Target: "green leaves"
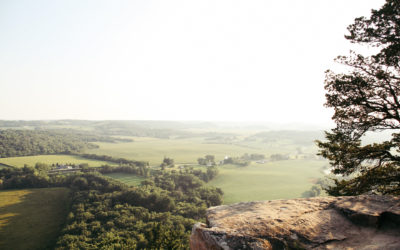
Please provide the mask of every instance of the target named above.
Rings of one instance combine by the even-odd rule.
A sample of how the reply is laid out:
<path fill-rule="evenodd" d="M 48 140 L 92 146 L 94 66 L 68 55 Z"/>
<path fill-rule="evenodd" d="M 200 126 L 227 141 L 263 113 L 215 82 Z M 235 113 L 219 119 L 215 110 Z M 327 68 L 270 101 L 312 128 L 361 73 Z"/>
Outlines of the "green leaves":
<path fill-rule="evenodd" d="M 380 10 L 373 10 L 370 18 L 361 17 L 355 19 L 355 23 L 348 27 L 350 34 L 346 36 L 351 42 L 370 45 L 381 49 L 376 55 L 366 56 L 352 52 L 350 56 L 339 56 L 336 61 L 349 67 L 349 73 L 335 73 L 331 71 L 326 71 L 325 87 L 326 91 L 326 106 L 334 108 L 334 114 L 333 119 L 336 123 L 336 128 L 330 132 L 326 132 L 326 142 L 316 141 L 320 149 L 319 154 L 329 160 L 332 167 L 332 172 L 338 176 L 334 181 L 335 185 L 325 188 L 330 195 L 355 195 L 369 192 L 399 194 L 400 167 L 400 157 L 393 152 L 400 152 L 400 137 L 399 133 L 393 133 L 391 140 L 362 146 L 361 139 L 369 131 L 396 130 L 400 128 L 400 1 L 388 0 Z"/>

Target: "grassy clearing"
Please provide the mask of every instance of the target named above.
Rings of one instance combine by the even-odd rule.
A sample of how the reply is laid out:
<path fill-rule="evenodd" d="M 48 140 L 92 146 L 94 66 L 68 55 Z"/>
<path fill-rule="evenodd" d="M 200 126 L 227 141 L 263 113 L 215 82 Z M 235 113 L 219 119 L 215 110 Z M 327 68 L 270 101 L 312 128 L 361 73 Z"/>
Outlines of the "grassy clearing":
<path fill-rule="evenodd" d="M 148 161 L 152 165 L 160 165 L 164 156 L 166 156 L 174 159 L 176 163 L 184 164 L 197 163 L 198 158 L 208 154 L 216 155 L 215 156 L 217 160 L 222 160 L 226 155 L 233 156 L 240 156 L 246 153 L 259 153 L 269 155 L 268 151 L 261 149 L 229 144 L 216 144 L 206 143 L 203 138 L 175 139 L 163 139 L 139 137 L 131 137 L 135 142 L 123 143 L 96 143 L 101 148 L 88 150 L 88 153 L 111 155 L 112 156 L 144 161 Z"/>
<path fill-rule="evenodd" d="M 141 182 L 142 181 L 146 179 L 143 177 L 132 174 L 122 173 L 111 173 L 109 174 L 103 174 L 106 176 L 111 177 L 120 181 L 128 185 L 133 186 L 138 186 Z"/>
<path fill-rule="evenodd" d="M 208 183 L 208 185 L 219 187 L 224 191 L 224 204 L 228 204 L 245 201 L 264 200 L 282 199 L 299 198 L 303 192 L 311 188 L 313 181 L 317 178 L 323 177 L 322 166 L 327 163 L 323 161 L 301 160 L 288 160 L 284 161 L 269 162 L 264 164 L 252 164 L 246 167 L 240 167 L 229 165 L 219 167 L 219 174 L 215 179 Z"/>
<path fill-rule="evenodd" d="M 8 165 L 18 167 L 22 167 L 26 164 L 32 166 L 33 166 L 38 162 L 49 164 L 57 164 L 55 163 L 64 164 L 77 164 L 88 163 L 90 167 L 95 167 L 100 166 L 105 164 L 112 165 L 116 165 L 115 163 L 111 163 L 102 161 L 87 159 L 78 156 L 70 155 L 40 155 L 36 156 L 30 156 L 16 157 L 4 158 L 0 158 L 0 164 L 2 163 Z"/>
<path fill-rule="evenodd" d="M 0 249 L 50 249 L 53 247 L 69 211 L 69 190 L 65 188 L 46 188 L 42 189 L 32 189 L 5 191 L 0 191 Z"/>

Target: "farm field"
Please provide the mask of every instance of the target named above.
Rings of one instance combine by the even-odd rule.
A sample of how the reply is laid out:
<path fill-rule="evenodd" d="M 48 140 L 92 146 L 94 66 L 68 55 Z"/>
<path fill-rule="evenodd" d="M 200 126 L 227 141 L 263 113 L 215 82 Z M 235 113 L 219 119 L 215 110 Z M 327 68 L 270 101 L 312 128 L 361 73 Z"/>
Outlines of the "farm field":
<path fill-rule="evenodd" d="M 100 146 L 96 149 L 91 149 L 87 151 L 88 153 L 110 155 L 116 157 L 121 157 L 134 160 L 148 161 L 150 165 L 155 166 L 160 165 L 164 157 L 165 156 L 174 159 L 175 163 L 182 164 L 190 164 L 197 163 L 197 159 L 206 155 L 209 154 L 215 155 L 216 161 L 223 160 L 225 156 L 240 156 L 246 153 L 250 154 L 255 153 L 269 155 L 273 153 L 282 151 L 278 148 L 269 150 L 254 147 L 250 147 L 231 144 L 226 144 L 208 143 L 202 138 L 176 139 L 163 139 L 143 137 L 129 137 L 134 140 L 133 142 L 123 143 L 94 143 Z"/>
<path fill-rule="evenodd" d="M 206 185 L 220 187 L 224 192 L 224 204 L 230 204 L 238 202 L 261 200 L 288 199 L 295 198 L 300 198 L 303 192 L 309 190 L 316 180 L 324 176 L 322 169 L 326 162 L 313 160 L 288 160 L 284 161 L 268 162 L 264 164 L 253 163 L 246 167 L 242 167 L 231 165 L 218 166 L 219 172 L 218 176 Z M 132 174 L 114 173 L 105 175 L 119 180 L 124 183 L 132 186 L 137 185 L 144 179 Z M 205 168 L 198 166 L 198 169 Z"/>
<path fill-rule="evenodd" d="M 146 179 L 143 177 L 132 174 L 122 173 L 111 173 L 109 174 L 104 174 L 104 176 L 107 176 L 118 180 L 121 181 L 121 182 L 131 186 L 136 186 L 140 184 L 141 182 L 142 181 Z"/>
<path fill-rule="evenodd" d="M 30 166 L 34 166 L 37 162 L 49 164 L 57 164 L 55 163 L 64 164 L 77 164 L 88 163 L 90 167 L 95 167 L 100 166 L 106 164 L 111 165 L 115 165 L 115 163 L 111 163 L 103 161 L 87 159 L 78 156 L 70 155 L 38 155 L 36 156 L 26 156 L 18 157 L 0 158 L 0 163 L 16 167 L 23 167 L 25 163 Z"/>
<path fill-rule="evenodd" d="M 322 168 L 326 163 L 325 161 L 307 160 L 288 160 L 282 161 L 268 162 L 264 164 L 259 164 L 253 163 L 249 166 L 245 167 L 241 167 L 230 165 L 219 166 L 219 174 L 211 181 L 207 185 L 218 187 L 224 191 L 224 204 L 228 204 L 245 201 L 266 200 L 282 199 L 299 198 L 303 192 L 310 189 L 316 179 L 324 176 Z"/>
<path fill-rule="evenodd" d="M 55 241 L 58 236 L 69 210 L 69 190 L 65 188 L 45 188 L 41 189 L 30 189 L 6 191 L 0 191 L 0 249 L 50 249 L 54 246 Z"/>
<path fill-rule="evenodd" d="M 219 166 L 219 175 L 206 185 L 220 187 L 224 192 L 224 204 L 246 201 L 299 198 L 306 191 L 310 189 L 314 181 L 324 176 L 323 167 L 327 165 L 327 161 L 314 159 L 295 159 L 293 157 L 289 160 L 277 161 L 268 161 L 262 165 L 254 162 L 249 166 L 243 167 L 228 165 Z M 195 168 L 202 168 L 197 166 L 197 159 L 208 154 L 215 155 L 216 161 L 223 160 L 226 155 L 236 157 L 246 153 L 250 154 L 255 153 L 263 154 L 267 157 L 272 154 L 281 153 L 295 156 L 297 150 L 300 146 L 302 151 L 310 155 L 315 155 L 316 149 L 312 143 L 307 146 L 301 146 L 282 141 L 268 144 L 256 142 L 237 144 L 208 143 L 204 138 L 166 139 L 139 137 L 130 137 L 135 141 L 126 143 L 95 143 L 101 146 L 97 149 L 90 149 L 88 153 L 111 155 L 130 159 L 148 161 L 151 166 L 158 167 L 162 161 L 164 156 L 174 159 L 176 165 L 185 164 L 194 165 Z M 141 183 L 135 175 L 115 174 L 114 178 L 130 185 Z"/>

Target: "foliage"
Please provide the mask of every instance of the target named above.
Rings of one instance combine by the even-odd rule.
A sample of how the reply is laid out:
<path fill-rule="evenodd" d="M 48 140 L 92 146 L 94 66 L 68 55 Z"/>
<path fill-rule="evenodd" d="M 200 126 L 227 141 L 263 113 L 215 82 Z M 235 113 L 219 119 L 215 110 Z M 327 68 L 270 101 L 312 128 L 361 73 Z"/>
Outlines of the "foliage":
<path fill-rule="evenodd" d="M 57 245 L 58 249 L 92 248 L 90 249 L 105 248 L 110 249 L 119 248 L 176 249 L 187 248 L 191 227 L 196 221 L 204 219 L 206 209 L 210 206 L 221 205 L 223 192 L 219 188 L 206 187 L 203 181 L 189 171 L 180 173 L 169 171 L 151 171 L 152 176 L 137 187 L 129 187 L 118 181 L 103 176 L 90 168 L 87 173 L 77 173 L 69 175 L 47 175 L 49 166 L 45 164 L 36 164 L 36 166 L 17 169 L 8 168 L 0 170 L 1 189 L 52 187 L 69 187 L 72 191 L 72 210 L 68 216 L 68 220 L 58 241 Z M 147 170 L 148 166 L 124 166 L 115 167 L 116 171 L 133 172 Z M 113 167 L 104 166 L 98 170 L 105 173 L 113 172 Z"/>
<path fill-rule="evenodd" d="M 122 173 L 133 174 L 141 176 L 146 177 L 150 176 L 150 169 L 148 166 L 144 166 L 140 165 L 139 166 L 133 165 L 122 165 L 115 167 L 117 166 L 114 166 L 104 165 L 100 167 L 95 170 L 103 174 L 118 173 Z"/>
<path fill-rule="evenodd" d="M 64 153 L 79 152 L 87 148 L 93 148 L 98 147 L 85 141 L 76 136 L 67 135 L 53 132 L 45 131 L 21 130 L 10 130 L 0 130 L 0 157 L 7 157 L 20 156 L 44 154 L 53 154 Z"/>
<path fill-rule="evenodd" d="M 83 151 L 86 149 L 91 149 L 98 148 L 98 146 L 90 142 L 106 142 L 110 143 L 121 142 L 132 142 L 132 139 L 127 139 L 115 138 L 108 136 L 104 136 L 77 130 L 67 129 L 50 129 L 46 130 L 38 129 L 34 130 L 20 129 L 17 130 L 13 129 L 8 129 L 4 130 L 0 130 L 0 157 L 26 156 L 31 155 L 70 153 L 78 153 Z"/>
<path fill-rule="evenodd" d="M 163 171 L 165 168 L 166 167 L 174 167 L 174 160 L 172 158 L 164 157 L 163 161 L 160 166 Z"/>
<path fill-rule="evenodd" d="M 241 166 L 246 166 L 250 165 L 250 161 L 242 157 L 227 157 L 223 160 L 223 164 L 231 164 Z"/>
<path fill-rule="evenodd" d="M 315 183 L 310 189 L 310 190 L 305 191 L 302 193 L 302 197 L 307 198 L 312 197 L 316 197 L 321 195 L 323 191 L 323 188 L 327 186 L 326 179 L 324 179 L 318 178 L 318 179 Z"/>
<path fill-rule="evenodd" d="M 356 195 L 368 192 L 374 192 L 382 194 L 400 194 L 400 155 L 400 135 L 398 131 L 400 127 L 400 68 L 399 64 L 400 52 L 400 1 L 389 0 L 378 10 L 373 10 L 370 18 L 361 17 L 356 19 L 348 28 L 350 34 L 345 37 L 353 43 L 365 44 L 375 47 L 380 50 L 371 56 L 366 56 L 352 52 L 350 56 L 339 56 L 336 60 L 352 69 L 347 73 L 335 73 L 327 70 L 325 85 L 327 102 L 325 106 L 334 108 L 333 120 L 336 124 L 336 128 L 326 134 L 327 142 L 316 141 L 321 150 L 319 154 L 329 160 L 333 168 L 333 173 L 346 177 L 335 180 L 335 185 L 327 188 L 327 192 L 332 195 Z M 384 130 L 393 131 L 391 139 L 378 143 L 362 145 L 362 137 L 369 131 L 379 132 Z"/>
<path fill-rule="evenodd" d="M 130 165 L 141 166 L 148 166 L 148 163 L 144 161 L 140 161 L 130 160 L 123 158 L 118 158 L 110 156 L 105 155 L 87 154 L 76 154 L 76 155 L 84 158 L 89 159 L 104 161 L 113 162 L 113 163 Z"/>
<path fill-rule="evenodd" d="M 313 185 L 310 190 L 306 191 L 302 193 L 302 197 L 307 198 L 312 197 L 316 197 L 320 195 L 321 194 L 321 190 L 319 186 L 315 185 Z"/>
<path fill-rule="evenodd" d="M 203 219 L 208 204 L 221 204 L 221 200 L 215 200 L 214 188 L 205 188 L 202 182 L 192 175 L 181 175 L 170 173 L 164 173 L 154 178 L 154 181 L 145 181 L 142 186 L 129 188 L 121 184 L 112 189 L 104 190 L 104 186 L 108 187 L 110 180 L 100 176 L 84 175 L 76 178 L 71 182 L 76 191 L 73 200 L 73 205 L 68 222 L 58 243 L 59 249 L 83 248 L 121 248 L 174 249 L 187 248 L 190 231 L 195 220 Z M 172 180 L 171 186 L 165 185 Z M 82 180 L 87 179 L 87 185 Z M 101 184 L 95 185 L 94 181 Z"/>
<path fill-rule="evenodd" d="M 215 160 L 215 156 L 213 155 L 207 155 L 203 158 L 198 158 L 198 160 L 197 160 L 199 164 L 199 165 L 203 165 L 212 166 L 216 165 Z"/>
<path fill-rule="evenodd" d="M 270 160 L 272 161 L 276 161 L 287 160 L 289 159 L 289 156 L 288 155 L 278 154 L 273 154 L 270 156 Z"/>
<path fill-rule="evenodd" d="M 253 153 L 255 154 L 250 154 L 250 155 L 247 153 L 246 153 L 240 158 L 243 158 L 245 160 L 256 161 L 265 159 L 265 155 L 261 154 Z"/>

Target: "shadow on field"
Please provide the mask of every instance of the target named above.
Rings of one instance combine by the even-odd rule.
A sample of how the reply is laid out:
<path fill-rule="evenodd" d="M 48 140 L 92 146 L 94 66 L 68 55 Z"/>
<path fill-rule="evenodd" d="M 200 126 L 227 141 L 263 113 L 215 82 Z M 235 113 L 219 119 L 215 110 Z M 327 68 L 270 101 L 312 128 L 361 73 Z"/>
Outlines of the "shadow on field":
<path fill-rule="evenodd" d="M 70 204 L 69 195 L 69 190 L 64 188 L 44 188 L 42 189 L 33 189 L 2 191 L 0 193 L 0 249 L 53 249 L 68 212 Z"/>

